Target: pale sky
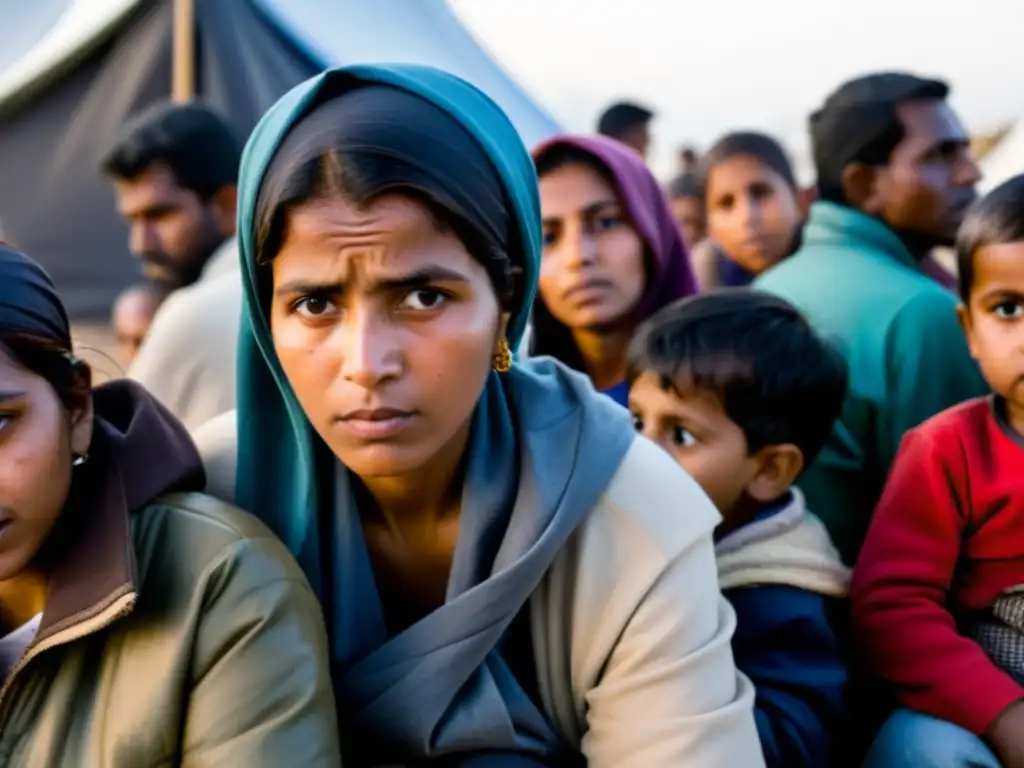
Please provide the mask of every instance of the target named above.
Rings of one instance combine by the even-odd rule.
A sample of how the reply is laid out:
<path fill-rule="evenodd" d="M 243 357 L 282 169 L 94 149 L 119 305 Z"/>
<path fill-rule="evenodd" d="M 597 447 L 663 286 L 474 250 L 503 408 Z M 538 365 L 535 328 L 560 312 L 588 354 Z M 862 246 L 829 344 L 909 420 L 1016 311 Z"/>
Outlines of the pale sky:
<path fill-rule="evenodd" d="M 628 96 L 655 109 L 659 116 L 655 125 L 655 167 L 671 169 L 676 144 L 688 139 L 704 145 L 726 130 L 747 127 L 771 131 L 799 151 L 807 114 L 842 80 L 873 69 L 904 69 L 945 78 L 954 86 L 953 101 L 972 130 L 985 130 L 1024 114 L 1024 0 L 791 0 L 449 0 L 456 11 L 488 49 L 548 111 L 570 130 L 591 130 L 601 108 L 614 99 Z"/>

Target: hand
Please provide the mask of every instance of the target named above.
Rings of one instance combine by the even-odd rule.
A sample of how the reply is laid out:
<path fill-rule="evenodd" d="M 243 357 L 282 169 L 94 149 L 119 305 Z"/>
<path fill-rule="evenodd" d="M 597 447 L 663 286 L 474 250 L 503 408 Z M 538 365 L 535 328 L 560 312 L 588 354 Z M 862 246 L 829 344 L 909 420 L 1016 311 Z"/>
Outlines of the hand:
<path fill-rule="evenodd" d="M 986 732 L 985 737 L 999 758 L 1005 768 L 1024 768 L 1024 700 L 1020 700 L 1008 706 L 990 726 Z"/>

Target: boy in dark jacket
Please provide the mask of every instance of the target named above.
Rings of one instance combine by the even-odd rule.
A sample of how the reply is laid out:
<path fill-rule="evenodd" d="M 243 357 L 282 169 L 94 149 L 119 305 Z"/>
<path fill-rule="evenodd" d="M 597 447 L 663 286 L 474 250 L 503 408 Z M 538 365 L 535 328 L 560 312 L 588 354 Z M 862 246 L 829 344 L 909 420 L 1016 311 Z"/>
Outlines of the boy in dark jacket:
<path fill-rule="evenodd" d="M 630 348 L 630 407 L 638 431 L 666 449 L 699 482 L 724 517 L 715 534 L 720 584 L 738 617 L 733 649 L 738 668 L 752 679 L 757 691 L 755 716 L 767 764 L 771 768 L 831 765 L 836 738 L 845 716 L 844 697 L 847 675 L 829 618 L 832 606 L 847 595 L 849 576 L 822 523 L 805 509 L 803 496 L 792 484 L 825 442 L 845 395 L 846 368 L 841 357 L 817 337 L 797 310 L 781 298 L 744 289 L 724 289 L 679 301 L 654 315 L 638 332 Z"/>

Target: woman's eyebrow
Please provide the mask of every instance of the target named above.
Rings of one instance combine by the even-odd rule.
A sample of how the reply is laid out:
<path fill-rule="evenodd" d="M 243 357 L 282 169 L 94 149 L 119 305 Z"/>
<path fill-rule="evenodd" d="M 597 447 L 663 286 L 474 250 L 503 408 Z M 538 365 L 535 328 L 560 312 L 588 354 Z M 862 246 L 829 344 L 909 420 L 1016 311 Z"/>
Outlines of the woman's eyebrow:
<path fill-rule="evenodd" d="M 384 276 L 372 279 L 370 290 L 393 290 L 397 288 L 414 288 L 437 282 L 468 282 L 469 278 L 461 272 L 441 265 L 431 265 L 403 275 Z M 347 285 L 346 281 L 336 281 L 326 280 L 319 282 L 306 279 L 298 279 L 281 284 L 275 290 L 275 295 L 320 294 L 339 294 L 345 292 Z"/>

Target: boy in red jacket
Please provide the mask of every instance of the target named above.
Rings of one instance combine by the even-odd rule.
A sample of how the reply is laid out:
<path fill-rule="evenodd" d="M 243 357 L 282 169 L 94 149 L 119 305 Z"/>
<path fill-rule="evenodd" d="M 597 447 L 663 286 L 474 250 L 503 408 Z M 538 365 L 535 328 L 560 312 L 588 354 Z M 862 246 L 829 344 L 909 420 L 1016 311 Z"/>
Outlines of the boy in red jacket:
<path fill-rule="evenodd" d="M 955 406 L 906 433 L 859 558 L 850 597 L 859 637 L 873 670 L 891 685 L 904 708 L 886 722 L 864 766 L 1024 766 L 1024 407 L 1024 176 L 1017 176 L 972 207 L 961 229 L 957 245 L 962 303 L 957 310 L 971 349 L 995 395 Z"/>

